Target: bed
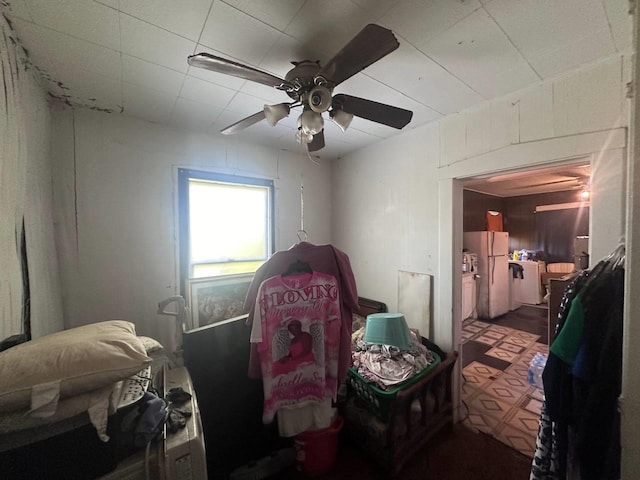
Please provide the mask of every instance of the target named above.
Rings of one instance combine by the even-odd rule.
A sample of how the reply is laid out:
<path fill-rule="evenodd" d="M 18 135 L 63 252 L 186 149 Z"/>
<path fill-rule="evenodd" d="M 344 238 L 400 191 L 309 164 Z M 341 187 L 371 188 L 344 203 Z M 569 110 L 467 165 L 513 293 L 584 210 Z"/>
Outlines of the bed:
<path fill-rule="evenodd" d="M 170 363 L 160 344 L 151 338 L 137 336 L 133 323 L 117 320 L 109 322 L 101 322 L 60 332 L 14 346 L 0 353 L 0 375 L 4 379 L 0 388 L 0 462 L 3 466 L 3 473 L 12 479 L 29 478 L 58 478 L 93 479 L 114 470 L 120 460 L 117 442 L 109 440 L 111 420 L 118 413 L 134 407 L 143 395 Z"/>

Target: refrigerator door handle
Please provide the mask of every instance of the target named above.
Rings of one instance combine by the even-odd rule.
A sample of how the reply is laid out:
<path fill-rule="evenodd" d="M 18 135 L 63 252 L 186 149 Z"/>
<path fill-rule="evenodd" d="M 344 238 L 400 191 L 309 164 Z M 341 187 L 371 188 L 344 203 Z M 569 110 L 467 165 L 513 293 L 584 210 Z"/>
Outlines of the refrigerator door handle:
<path fill-rule="evenodd" d="M 496 261 L 494 256 L 490 256 L 492 257 L 489 257 L 491 261 L 491 282 L 492 286 L 494 284 L 495 270 L 495 265 Z"/>

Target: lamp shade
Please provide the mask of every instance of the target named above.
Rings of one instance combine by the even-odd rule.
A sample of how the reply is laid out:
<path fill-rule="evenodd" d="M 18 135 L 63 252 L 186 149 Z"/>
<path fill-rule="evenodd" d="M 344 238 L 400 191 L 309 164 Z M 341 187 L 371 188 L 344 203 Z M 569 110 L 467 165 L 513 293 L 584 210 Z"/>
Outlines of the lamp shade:
<path fill-rule="evenodd" d="M 338 125 L 342 132 L 345 132 L 349 126 L 352 120 L 354 115 L 343 111 L 344 110 L 335 109 L 330 112 L 330 116 L 333 122 Z"/>
<path fill-rule="evenodd" d="M 264 105 L 264 111 L 265 117 L 267 121 L 272 127 L 276 125 L 279 121 L 288 116 L 290 112 L 290 108 L 289 104 L 281 103 L 282 104 L 270 105 Z"/>
<path fill-rule="evenodd" d="M 374 344 L 392 345 L 401 349 L 409 349 L 412 343 L 410 331 L 403 314 L 399 313 L 375 313 L 367 316 L 364 338 L 365 343 Z"/>
<path fill-rule="evenodd" d="M 305 109 L 299 118 L 301 128 L 303 133 L 308 134 L 314 135 L 320 132 L 323 128 L 324 124 L 323 119 L 320 113 L 315 112 L 309 109 Z"/>

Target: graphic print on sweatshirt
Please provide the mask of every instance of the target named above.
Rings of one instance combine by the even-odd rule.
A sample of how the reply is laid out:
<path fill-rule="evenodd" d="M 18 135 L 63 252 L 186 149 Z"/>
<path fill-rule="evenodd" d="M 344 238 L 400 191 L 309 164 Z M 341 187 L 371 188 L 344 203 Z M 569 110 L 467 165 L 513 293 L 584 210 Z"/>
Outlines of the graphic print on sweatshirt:
<path fill-rule="evenodd" d="M 278 408 L 288 406 L 321 403 L 336 396 L 340 332 L 340 302 L 337 281 L 333 276 L 317 272 L 284 276 L 275 276 L 264 281 L 260 286 L 256 302 L 251 337 L 251 343 L 257 343 L 261 364 L 265 400 L 262 420 L 266 423 L 271 422 Z"/>

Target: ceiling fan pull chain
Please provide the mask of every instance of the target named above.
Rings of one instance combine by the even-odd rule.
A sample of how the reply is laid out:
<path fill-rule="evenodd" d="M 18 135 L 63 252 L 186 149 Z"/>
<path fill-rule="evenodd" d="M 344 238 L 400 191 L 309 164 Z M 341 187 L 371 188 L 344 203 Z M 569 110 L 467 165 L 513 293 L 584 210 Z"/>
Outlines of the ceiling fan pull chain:
<path fill-rule="evenodd" d="M 300 194 L 300 201 L 301 205 L 300 216 L 300 230 L 298 230 L 297 235 L 300 242 L 306 241 L 308 237 L 306 230 L 304 228 L 304 187 L 303 182 L 304 178 L 303 174 L 303 170 L 301 170 Z"/>

